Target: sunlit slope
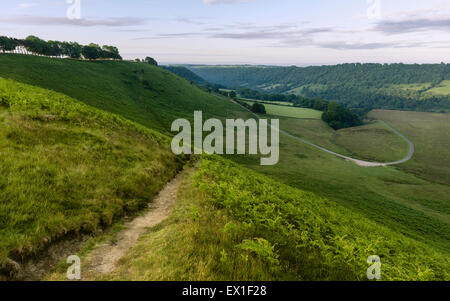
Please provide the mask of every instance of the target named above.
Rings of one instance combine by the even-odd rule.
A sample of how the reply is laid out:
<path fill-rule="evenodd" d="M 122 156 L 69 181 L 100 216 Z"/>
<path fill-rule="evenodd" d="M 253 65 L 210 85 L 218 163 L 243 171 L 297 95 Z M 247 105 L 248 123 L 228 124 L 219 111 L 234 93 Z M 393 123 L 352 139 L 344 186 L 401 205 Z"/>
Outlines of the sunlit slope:
<path fill-rule="evenodd" d="M 183 164 L 180 157 L 174 156 L 169 147 L 169 139 L 161 134 L 113 114 L 90 107 L 81 102 L 58 93 L 0 78 L 0 272 L 10 274 L 11 265 L 4 265 L 7 258 L 17 260 L 34 253 L 61 237 L 71 234 L 94 233 L 101 227 L 107 226 L 124 215 L 136 212 L 146 206 L 167 181 L 175 175 Z"/>
<path fill-rule="evenodd" d="M 381 119 L 388 122 L 408 137 L 414 141 L 416 150 L 414 156 L 411 161 L 401 166 L 402 169 L 415 174 L 420 177 L 439 183 L 450 185 L 450 114 L 431 113 L 398 111 L 378 110 L 370 112 L 369 117 L 376 119 Z"/>
<path fill-rule="evenodd" d="M 0 77 L 8 78 L 60 92 L 97 108 L 112 112 L 151 128 L 168 131 L 173 120 L 180 117 L 193 118 L 193 110 L 202 110 L 206 116 L 233 117 L 241 111 L 237 106 L 220 98 L 205 92 L 189 82 L 164 69 L 143 63 L 127 62 L 101 61 L 95 62 L 47 58 L 33 56 L 0 54 Z"/>
<path fill-rule="evenodd" d="M 198 171 L 192 175 L 178 193 L 179 202 L 171 217 L 161 225 L 153 228 L 147 233 L 119 264 L 118 269 L 111 274 L 98 278 L 110 280 L 367 280 L 366 272 L 368 268 L 367 257 L 378 254 L 382 261 L 381 280 L 449 280 L 450 263 L 447 256 L 422 243 L 410 239 L 345 208 L 311 193 L 290 187 L 217 157 L 202 158 Z"/>
<path fill-rule="evenodd" d="M 321 196 L 334 201 L 362 214 L 377 222 L 405 235 L 446 251 L 450 252 L 450 186 L 433 180 L 427 176 L 427 171 L 422 175 L 409 173 L 402 165 L 398 166 L 370 168 L 358 166 L 352 162 L 344 160 L 282 135 L 280 135 L 280 160 L 276 166 L 260 166 L 260 162 L 250 156 L 229 156 L 230 159 L 242 165 L 296 188 L 313 192 Z M 360 150 L 369 149 L 364 145 L 370 146 L 370 142 L 362 139 L 360 133 L 347 133 L 342 137 L 353 141 L 338 141 L 340 146 L 333 145 L 336 136 L 318 127 L 303 123 L 287 123 L 284 119 L 279 122 L 281 128 L 330 148 L 348 150 L 355 149 L 354 145 L 358 146 Z M 403 145 L 395 142 L 389 146 L 389 135 L 382 134 L 379 140 L 378 135 L 378 128 L 373 128 L 367 133 L 382 144 L 374 148 L 387 153 L 382 155 L 390 155 L 384 159 L 401 158 Z M 426 161 L 416 161 L 417 166 L 426 170 Z M 386 152 L 392 147 L 392 151 L 399 153 L 394 157 Z M 377 158 L 381 157 L 372 151 L 366 155 Z M 408 135 L 415 142 L 415 138 Z M 357 142 L 359 136 L 361 141 Z M 382 146 L 387 143 L 386 147 Z"/>

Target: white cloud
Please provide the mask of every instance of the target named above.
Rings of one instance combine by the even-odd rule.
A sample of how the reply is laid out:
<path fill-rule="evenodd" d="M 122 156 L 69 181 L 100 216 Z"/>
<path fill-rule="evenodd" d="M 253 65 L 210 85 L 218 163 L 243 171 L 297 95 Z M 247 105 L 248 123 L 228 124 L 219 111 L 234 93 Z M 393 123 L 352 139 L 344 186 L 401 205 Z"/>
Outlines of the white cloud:
<path fill-rule="evenodd" d="M 202 1 L 206 4 L 228 4 L 241 3 L 246 2 L 253 1 L 255 0 L 204 0 Z"/>
<path fill-rule="evenodd" d="M 135 17 L 118 17 L 114 18 L 92 19 L 79 19 L 71 20 L 67 18 L 63 17 L 52 17 L 34 16 L 26 15 L 24 16 L 0 17 L 0 23 L 5 23 L 10 24 L 14 23 L 22 25 L 41 26 L 70 26 L 93 27 L 97 26 L 112 27 L 119 27 L 130 26 L 145 25 L 148 19 L 144 19 Z"/>
<path fill-rule="evenodd" d="M 23 9 L 33 7 L 37 5 L 37 3 L 22 3 L 18 5 L 18 9 L 19 8 Z"/>

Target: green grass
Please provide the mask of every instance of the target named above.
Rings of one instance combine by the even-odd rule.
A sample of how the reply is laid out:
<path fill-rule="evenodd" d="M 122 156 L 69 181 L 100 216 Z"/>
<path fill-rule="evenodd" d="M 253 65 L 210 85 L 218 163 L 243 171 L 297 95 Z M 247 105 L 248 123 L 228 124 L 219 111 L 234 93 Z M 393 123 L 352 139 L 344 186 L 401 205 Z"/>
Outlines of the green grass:
<path fill-rule="evenodd" d="M 378 110 L 370 112 L 369 117 L 384 120 L 389 123 L 412 140 L 415 144 L 416 151 L 412 160 L 398 167 L 403 170 L 433 182 L 450 185 L 450 143 L 449 139 L 450 127 L 450 114 L 429 113 L 396 111 Z"/>
<path fill-rule="evenodd" d="M 10 211 L 0 210 L 0 214 L 14 216 L 6 228 L 2 227 L 4 250 L 13 247 L 24 253 L 35 250 L 48 241 L 49 233 L 61 237 L 60 229 L 94 229 L 106 209 L 114 212 L 113 216 L 119 218 L 121 203 L 117 206 L 109 201 L 124 198 L 131 201 L 133 210 L 148 200 L 166 179 L 146 170 L 147 165 L 156 165 L 168 177 L 180 165 L 165 146 L 152 147 L 157 140 L 164 146 L 168 139 L 147 128 L 167 133 L 171 122 L 180 117 L 191 119 L 195 109 L 203 110 L 205 117 L 214 116 L 221 118 L 249 118 L 249 114 L 224 98 L 207 94 L 184 80 L 161 69 L 143 64 L 123 62 L 84 62 L 15 55 L 0 55 L 0 75 L 67 94 L 78 101 L 50 92 L 26 91 L 8 86 L 7 92 L 0 100 L 6 104 L 10 98 L 26 99 L 28 93 L 42 95 L 31 102 L 31 108 L 24 104 L 16 106 L 3 105 L 0 116 L 1 129 L 2 173 L 0 194 L 10 186 L 9 195 L 1 197 L 0 202 L 17 205 Z M 391 231 L 417 241 L 448 255 L 450 248 L 450 186 L 447 160 L 448 114 L 408 115 L 403 112 L 387 112 L 381 117 L 409 137 L 418 146 L 414 160 L 403 165 L 383 168 L 363 168 L 283 136 L 281 140 L 279 165 L 261 168 L 258 156 L 230 156 L 233 160 L 260 173 L 292 187 L 313 192 L 354 212 L 355 219 L 363 216 Z M 334 132 L 319 120 L 281 117 L 281 128 L 323 146 L 357 156 L 383 160 L 402 157 L 405 143 L 377 123 L 358 128 Z M 37 211 L 41 220 L 33 220 L 31 203 L 41 201 Z M 258 263 L 250 275 L 261 273 L 266 278 L 274 276 L 261 270 Z M 206 259 L 216 257 L 214 247 L 209 258 L 208 248 L 201 255 Z M 59 105 L 54 96 L 58 99 L 68 99 L 69 105 Z M 209 207 L 212 217 L 221 213 L 214 207 Z M 402 250 L 400 245 L 392 244 L 392 253 Z M 412 248 L 411 254 L 424 255 L 418 248 Z M 180 240 L 172 243 L 183 245 L 183 233 L 178 233 Z M 7 174 L 14 175 L 15 181 L 9 182 Z M 20 203 L 8 202 L 12 198 L 21 199 Z M 239 278 L 245 278 L 246 272 L 241 270 Z M 121 117 L 108 114 L 103 111 L 118 113 Z M 147 191 L 148 182 L 152 183 L 151 192 Z M 167 251 L 161 235 L 162 250 Z M 139 125 L 126 121 L 123 117 L 141 124 Z M 81 103 L 105 110 L 95 110 Z M 276 189 L 289 189 L 275 184 Z M 51 222 L 51 228 L 45 227 L 46 222 Z M 227 218 L 236 219 L 231 212 Z M 299 190 L 288 190 L 295 195 Z M 265 182 L 270 190 L 271 182 Z M 14 162 L 26 162 L 21 165 Z"/>
<path fill-rule="evenodd" d="M 430 93 L 438 95 L 450 95 L 450 80 L 448 80 L 441 82 L 439 85 L 434 88 L 429 90 Z"/>
<path fill-rule="evenodd" d="M 94 233 L 99 229 L 110 225 L 125 214 L 132 214 L 147 205 L 166 182 L 172 178 L 182 166 L 182 160 L 173 155 L 168 145 L 168 138 L 154 131 L 107 112 L 101 111 L 61 94 L 0 78 L 0 263 L 0 267 L 7 257 L 17 260 L 38 252 L 52 242 L 69 234 Z"/>
<path fill-rule="evenodd" d="M 431 87 L 431 83 L 417 83 L 413 84 L 405 84 L 391 85 L 391 88 L 395 89 L 399 89 L 407 91 L 412 91 L 416 92 L 428 89 Z"/>
<path fill-rule="evenodd" d="M 321 84 L 307 84 L 302 86 L 294 88 L 286 92 L 286 94 L 291 94 L 300 95 L 301 97 L 303 88 L 307 88 L 312 90 L 313 91 L 318 91 L 325 90 L 329 87 L 327 85 Z"/>
<path fill-rule="evenodd" d="M 286 117 L 304 119 L 321 119 L 322 113 L 323 112 L 312 109 L 293 107 L 288 105 L 270 104 L 264 101 L 264 105 L 266 109 L 266 113 L 269 115 Z M 251 105 L 255 102 L 252 101 L 245 101 Z"/>
<path fill-rule="evenodd" d="M 96 62 L 55 59 L 23 55 L 0 54 L 0 77 L 9 78 L 22 82 L 63 93 L 87 104 L 106 111 L 118 114 L 128 119 L 139 123 L 147 127 L 168 133 L 171 123 L 178 118 L 193 119 L 194 110 L 202 110 L 205 116 L 228 117 L 239 117 L 239 108 L 235 105 L 220 98 L 207 93 L 183 79 L 161 68 L 142 63 L 103 61 Z"/>
<path fill-rule="evenodd" d="M 381 274 L 382 280 L 449 280 L 450 263 L 447 255 L 436 251 L 424 243 L 419 243 L 334 203 L 310 193 L 290 187 L 217 157 L 208 157 L 201 160 L 199 170 L 188 178 L 178 194 L 179 200 L 176 208 L 168 220 L 149 230 L 120 262 L 117 269 L 109 275 L 98 276 L 97 280 L 292 280 L 366 280 L 367 257 L 376 254 L 381 257 L 382 265 Z"/>
<path fill-rule="evenodd" d="M 435 130 L 432 123 L 428 128 L 419 129 L 416 135 L 431 137 L 427 141 L 430 147 L 421 150 L 420 142 L 415 156 L 418 172 L 414 173 L 406 168 L 410 164 L 389 167 L 365 168 L 323 152 L 285 136 L 280 136 L 280 160 L 277 166 L 260 166 L 258 159 L 251 156 L 229 156 L 234 161 L 291 186 L 316 193 L 321 196 L 339 203 L 405 235 L 428 244 L 446 252 L 450 251 L 450 207 L 449 203 L 450 187 L 446 179 L 448 172 L 445 164 L 441 167 L 442 177 L 428 177 L 426 157 L 434 157 L 435 163 L 445 159 L 439 153 L 445 154 L 449 151 L 445 146 L 446 140 L 433 134 Z M 386 135 L 387 141 L 392 138 L 395 144 L 387 147 L 399 151 L 393 156 L 384 151 L 384 144 L 374 145 L 371 151 L 371 141 L 361 139 L 365 134 L 358 133 L 347 138 L 345 142 L 341 141 L 341 146 L 333 144 L 339 132 L 331 132 L 314 120 L 299 120 L 283 119 L 279 122 L 281 128 L 337 151 L 341 150 L 349 152 L 355 147 L 371 156 L 378 150 L 382 155 L 374 155 L 374 159 L 399 159 L 403 157 L 405 144 L 401 139 L 391 136 L 390 132 L 380 132 L 377 123 L 372 128 L 362 127 L 369 132 L 369 136 L 374 137 L 381 136 L 376 140 L 381 143 Z M 423 139 L 406 132 L 404 134 L 416 143 Z M 386 120 L 401 131 L 404 129 L 393 122 Z M 436 127 L 437 132 L 446 131 Z"/>
<path fill-rule="evenodd" d="M 263 100 L 259 101 L 259 100 L 257 101 L 250 99 L 243 98 L 241 99 L 246 101 L 246 102 L 251 104 L 255 102 L 260 102 L 264 104 L 270 104 L 284 106 L 293 106 L 293 103 L 280 101 L 265 101 L 267 100 L 261 101 Z"/>
<path fill-rule="evenodd" d="M 405 157 L 409 153 L 409 148 L 408 144 L 392 131 L 381 123 L 375 122 L 366 125 L 339 130 L 335 131 L 321 120 L 313 120 L 285 118 L 280 121 L 283 129 L 294 135 L 341 154 L 363 160 L 378 162 L 392 162 L 397 161 Z"/>

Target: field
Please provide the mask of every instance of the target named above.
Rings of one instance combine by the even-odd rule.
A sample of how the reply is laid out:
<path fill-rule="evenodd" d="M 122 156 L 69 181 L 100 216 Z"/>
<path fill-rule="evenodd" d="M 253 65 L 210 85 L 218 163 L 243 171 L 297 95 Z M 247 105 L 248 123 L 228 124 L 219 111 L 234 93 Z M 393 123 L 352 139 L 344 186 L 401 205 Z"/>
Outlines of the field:
<path fill-rule="evenodd" d="M 450 188 L 445 163 L 440 169 L 440 178 L 436 177 L 438 171 L 432 171 L 425 158 L 434 158 L 436 163 L 443 159 L 438 153 L 448 153 L 445 140 L 441 143 L 426 139 L 430 145 L 426 150 L 420 147 L 420 137 L 432 137 L 435 131 L 442 132 L 449 128 L 448 122 L 443 129 L 435 128 L 436 124 L 431 124 L 413 136 L 405 130 L 404 134 L 418 146 L 414 160 L 403 165 L 390 167 L 364 168 L 320 151 L 282 135 L 280 139 L 280 162 L 274 167 L 261 167 L 257 159 L 250 156 L 229 158 L 234 161 L 296 188 L 313 192 L 321 196 L 337 202 L 362 214 L 379 223 L 417 240 L 425 242 L 447 252 L 450 250 Z M 379 162 L 383 159 L 399 159 L 403 157 L 407 146 L 397 137 L 382 128 L 378 128 L 378 124 L 366 126 L 369 131 L 369 138 L 374 137 L 380 144 L 383 140 L 392 142 L 387 148 L 384 144 L 372 145 L 370 140 L 361 140 L 361 133 L 353 134 L 347 138 L 336 138 L 340 145 L 335 144 L 336 135 L 324 126 L 316 127 L 316 122 L 312 120 L 297 123 L 295 119 L 284 119 L 279 122 L 281 128 L 310 140 L 333 150 L 354 153 L 356 149 Z M 416 166 L 417 170 L 423 170 L 423 174 L 414 173 L 409 166 Z M 390 120 L 385 120 L 402 131 L 403 127 Z M 422 113 L 429 120 L 435 116 L 431 113 Z M 356 127 L 350 132 L 358 131 Z"/>
<path fill-rule="evenodd" d="M 294 94 L 300 96 L 304 94 L 302 92 L 303 88 L 307 88 L 312 90 L 313 91 L 318 91 L 325 90 L 327 89 L 327 85 L 321 84 L 308 84 L 298 87 L 297 87 L 286 92 L 288 94 Z"/>
<path fill-rule="evenodd" d="M 258 101 L 256 102 L 260 102 L 264 104 L 268 104 L 284 106 L 293 106 L 293 103 L 288 102 L 276 101 L 269 101 L 266 100 L 262 101 Z M 256 101 L 255 100 L 242 98 L 244 100 L 248 102 L 248 103 L 252 103 Z"/>
<path fill-rule="evenodd" d="M 321 119 L 322 112 L 316 110 L 305 108 L 301 108 L 284 105 L 270 104 L 264 102 L 265 109 L 268 115 L 288 117 L 294 118 L 305 119 Z M 248 104 L 253 104 L 255 102 L 247 101 Z"/>
<path fill-rule="evenodd" d="M 280 121 L 283 129 L 294 135 L 341 154 L 363 160 L 377 162 L 395 162 L 405 157 L 408 153 L 409 149 L 408 144 L 392 131 L 381 123 L 375 122 L 366 125 L 334 131 L 321 120 L 302 120 L 289 118 L 285 118 Z"/>
<path fill-rule="evenodd" d="M 417 83 L 415 84 L 406 84 L 392 85 L 391 88 L 394 89 L 399 89 L 407 91 L 414 91 L 416 92 L 426 90 L 430 88 L 431 87 L 431 83 Z"/>
<path fill-rule="evenodd" d="M 433 182 L 450 185 L 450 140 L 449 136 L 450 130 L 450 114 L 411 112 L 377 110 L 370 113 L 368 117 L 384 120 L 392 125 L 412 140 L 415 144 L 416 152 L 412 160 L 403 165 L 398 167 L 403 170 Z"/>
<path fill-rule="evenodd" d="M 433 94 L 440 95 L 450 95 L 450 80 L 448 80 L 441 82 L 439 85 L 427 91 Z"/>

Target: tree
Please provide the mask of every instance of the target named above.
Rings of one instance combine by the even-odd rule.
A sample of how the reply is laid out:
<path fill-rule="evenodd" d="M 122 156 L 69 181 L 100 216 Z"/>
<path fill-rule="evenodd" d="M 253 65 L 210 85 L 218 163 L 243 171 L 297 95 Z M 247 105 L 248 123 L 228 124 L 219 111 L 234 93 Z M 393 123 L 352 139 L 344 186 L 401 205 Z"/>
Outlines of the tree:
<path fill-rule="evenodd" d="M 4 36 L 0 36 L 0 50 L 3 51 L 11 51 L 15 49 L 16 47 L 15 42 L 11 39 L 7 37 Z"/>
<path fill-rule="evenodd" d="M 104 58 L 118 59 L 121 60 L 122 58 L 119 53 L 119 51 L 117 47 L 112 46 L 104 45 L 101 50 L 101 57 Z"/>
<path fill-rule="evenodd" d="M 323 113 L 322 118 L 325 122 L 329 124 L 329 126 L 336 130 L 349 127 L 361 125 L 362 123 L 359 116 L 347 109 L 341 105 L 334 102 L 329 102 L 327 111 Z"/>
<path fill-rule="evenodd" d="M 117 47 L 113 46 L 104 45 L 103 47 L 102 45 L 102 48 L 103 50 L 113 54 L 119 55 L 119 51 Z"/>
<path fill-rule="evenodd" d="M 61 56 L 62 54 L 62 43 L 58 41 L 48 41 L 47 44 L 47 51 L 46 55 L 55 56 Z"/>
<path fill-rule="evenodd" d="M 50 55 L 50 53 L 51 53 L 49 44 L 45 41 L 38 38 L 39 37 L 33 36 L 32 35 L 27 37 L 24 41 L 24 45 L 27 50 L 33 53 L 44 55 Z"/>
<path fill-rule="evenodd" d="M 235 91 L 231 91 L 229 94 L 229 97 L 234 99 L 238 96 L 237 95 Z"/>
<path fill-rule="evenodd" d="M 254 103 L 251 108 L 251 111 L 258 114 L 266 114 L 266 110 L 264 105 L 260 103 Z"/>
<path fill-rule="evenodd" d="M 154 58 L 150 57 L 146 57 L 145 60 L 146 63 L 156 66 L 158 66 L 158 64 L 156 60 Z"/>
<path fill-rule="evenodd" d="M 62 42 L 61 45 L 62 55 L 65 55 L 71 58 L 76 59 L 81 57 L 82 47 L 82 46 L 75 42 Z"/>
<path fill-rule="evenodd" d="M 91 46 L 92 44 L 88 46 L 84 46 L 82 49 L 82 54 L 85 59 L 94 60 L 100 58 L 99 47 Z"/>

